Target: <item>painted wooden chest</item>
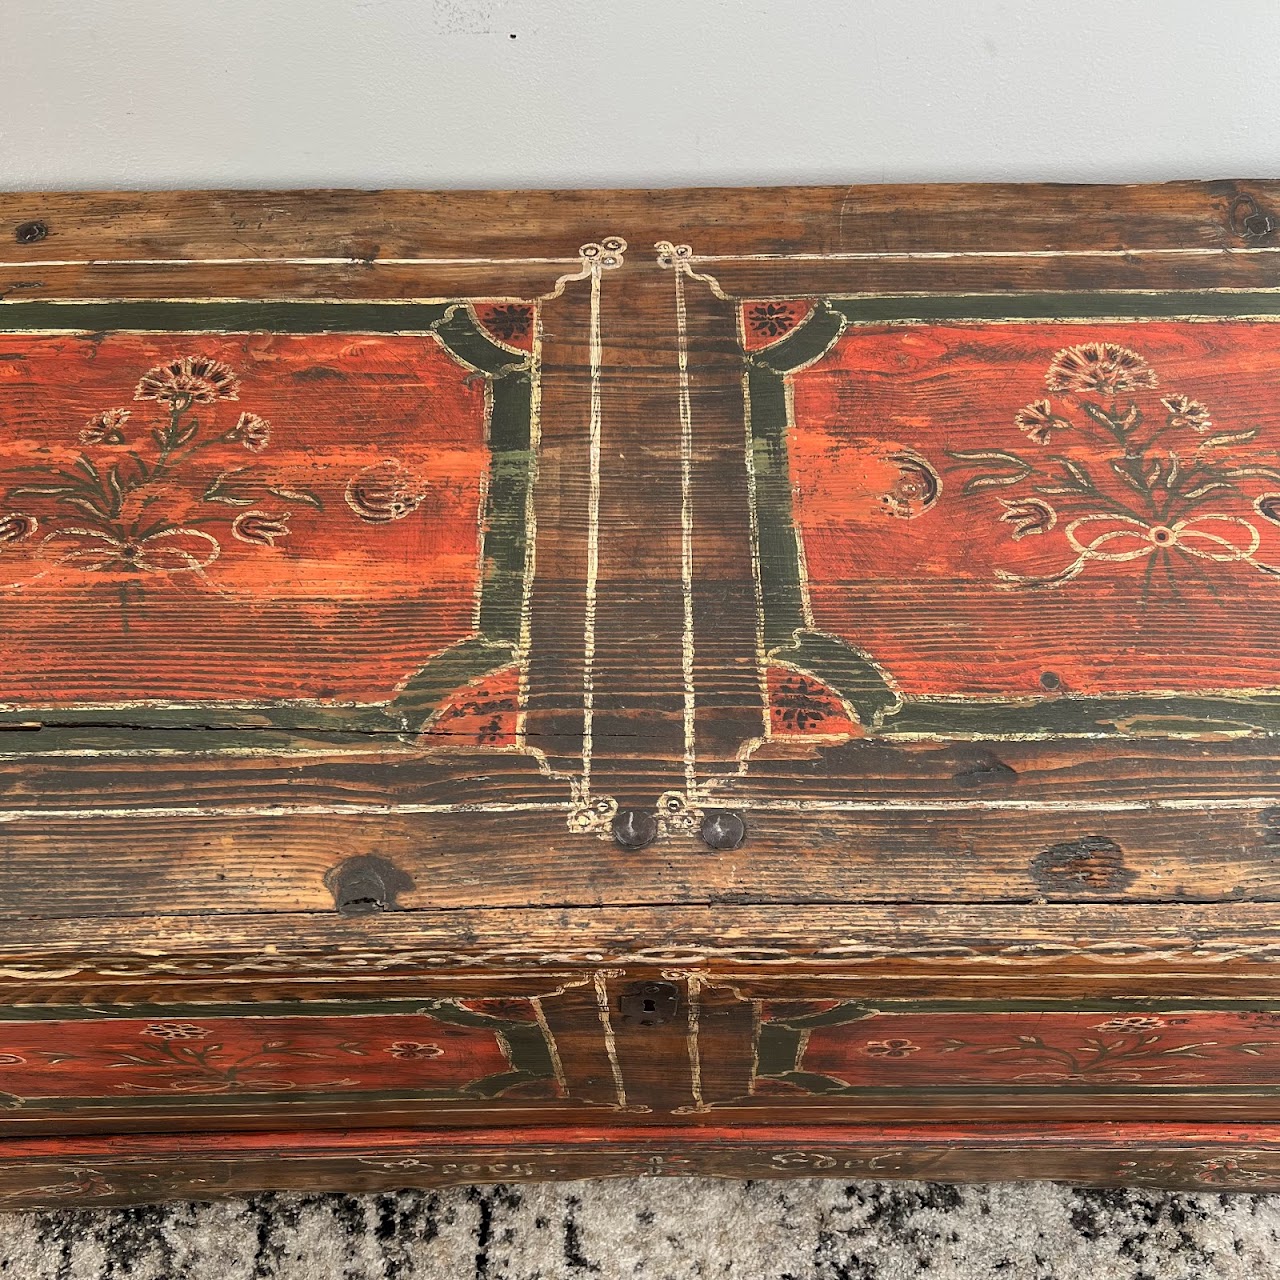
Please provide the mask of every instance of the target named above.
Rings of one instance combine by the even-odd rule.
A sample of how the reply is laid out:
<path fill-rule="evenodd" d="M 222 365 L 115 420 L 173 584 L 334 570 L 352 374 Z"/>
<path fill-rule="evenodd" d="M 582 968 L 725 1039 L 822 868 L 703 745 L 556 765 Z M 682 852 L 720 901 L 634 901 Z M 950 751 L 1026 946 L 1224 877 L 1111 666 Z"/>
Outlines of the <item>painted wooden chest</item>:
<path fill-rule="evenodd" d="M 279 1187 L 358 1188 L 624 1173 L 1050 1178 L 1190 1187 L 1280 1188 L 1280 653 L 1280 183 L 1227 182 L 1142 188 L 950 187 L 580 193 L 0 195 L 0 1172 L 0 1206 L 151 1199 Z"/>

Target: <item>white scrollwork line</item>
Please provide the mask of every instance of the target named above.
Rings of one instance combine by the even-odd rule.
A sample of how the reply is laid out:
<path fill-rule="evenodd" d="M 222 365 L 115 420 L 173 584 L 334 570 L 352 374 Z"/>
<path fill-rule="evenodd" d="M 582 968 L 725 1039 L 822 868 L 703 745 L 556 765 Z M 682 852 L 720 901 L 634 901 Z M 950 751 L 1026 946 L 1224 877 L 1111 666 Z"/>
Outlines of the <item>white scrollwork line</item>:
<path fill-rule="evenodd" d="M 656 242 L 654 247 L 658 255 L 657 260 L 660 267 L 675 270 L 677 274 L 696 279 L 708 286 L 716 297 L 723 301 L 734 302 L 733 298 L 724 291 L 715 276 L 696 270 L 694 264 L 699 261 L 689 244 L 678 244 L 664 240 Z"/>
<path fill-rule="evenodd" d="M 594 671 L 596 640 L 596 610 L 599 567 L 599 536 L 602 444 L 601 373 L 603 354 L 601 327 L 601 280 L 603 273 L 622 268 L 628 243 L 619 236 L 608 236 L 580 247 L 580 271 L 561 277 L 546 301 L 560 296 L 567 284 L 576 280 L 590 280 L 588 464 L 588 517 L 583 634 L 583 724 L 580 778 L 570 779 L 572 804 L 567 823 L 572 831 L 604 834 L 618 809 L 611 797 L 593 797 L 591 785 L 594 742 Z"/>
<path fill-rule="evenodd" d="M 1262 538 L 1255 526 L 1242 517 L 1220 514 L 1209 514 L 1184 519 L 1169 525 L 1151 524 L 1135 518 L 1108 513 L 1097 513 L 1073 519 L 1063 531 L 1077 558 L 1056 573 L 1045 575 L 1022 575 L 998 568 L 994 571 L 1006 587 L 1056 587 L 1079 575 L 1091 561 L 1118 563 L 1137 560 L 1164 550 L 1177 550 L 1189 556 L 1221 563 L 1244 562 L 1264 573 L 1280 576 L 1280 568 L 1256 559 Z M 1244 545 L 1206 527 L 1215 523 L 1244 531 Z M 1086 525 L 1107 525 L 1088 536 L 1080 532 Z"/>
<path fill-rule="evenodd" d="M 551 292 L 541 296 L 540 301 L 550 301 L 561 296 L 569 283 L 590 279 L 598 279 L 601 272 L 620 269 L 624 264 L 624 256 L 628 246 L 624 238 L 609 236 L 580 246 L 578 251 L 580 266 L 576 272 L 568 272 L 558 278 Z"/>

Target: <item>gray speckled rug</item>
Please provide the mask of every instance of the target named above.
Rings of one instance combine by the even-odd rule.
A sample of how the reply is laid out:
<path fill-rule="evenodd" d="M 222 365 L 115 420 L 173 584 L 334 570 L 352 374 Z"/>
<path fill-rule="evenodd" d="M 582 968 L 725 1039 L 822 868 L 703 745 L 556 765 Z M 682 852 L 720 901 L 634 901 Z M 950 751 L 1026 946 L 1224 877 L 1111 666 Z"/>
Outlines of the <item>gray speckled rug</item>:
<path fill-rule="evenodd" d="M 905 1280 L 1270 1280 L 1280 1276 L 1280 1196 L 1229 1195 L 1083 1190 L 1047 1184 L 950 1187 L 936 1184 L 656 1179 L 479 1187 L 366 1196 L 270 1195 L 224 1203 L 0 1215 L 0 1276 L 7 1280 L 530 1280 Z"/>

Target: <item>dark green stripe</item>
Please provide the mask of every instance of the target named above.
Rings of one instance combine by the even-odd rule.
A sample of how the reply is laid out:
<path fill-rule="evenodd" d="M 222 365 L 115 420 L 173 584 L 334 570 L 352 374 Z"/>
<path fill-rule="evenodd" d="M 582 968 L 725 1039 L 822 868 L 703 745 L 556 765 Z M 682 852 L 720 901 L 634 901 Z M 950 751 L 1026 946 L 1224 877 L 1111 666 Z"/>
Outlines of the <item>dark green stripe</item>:
<path fill-rule="evenodd" d="M 536 1024 L 497 1019 L 478 1011 L 463 1010 L 439 997 L 385 1000 L 318 1000 L 307 998 L 266 1002 L 99 1005 L 11 1005 L 0 1009 L 0 1023 L 49 1020 L 134 1019 L 198 1020 L 219 1017 L 257 1017 L 425 1015 L 460 1024 L 504 1030 L 513 1027 L 536 1029 Z M 1280 1013 L 1280 998 L 1206 998 L 1149 996 L 1131 999 L 1107 998 L 1069 999 L 1038 998 L 917 1000 L 909 999 L 884 999 L 842 1002 L 836 1009 L 848 1011 L 844 1021 L 869 1014 L 974 1013 L 1131 1013 L 1137 1015 L 1231 1012 Z M 803 1026 L 834 1021 L 835 1008 L 818 1015 L 773 1019 L 764 1026 Z"/>
<path fill-rule="evenodd" d="M 907 700 L 902 710 L 886 721 L 879 732 L 888 737 L 897 734 L 927 734 L 949 737 L 1020 733 L 1100 733 L 1150 737 L 1202 736 L 1211 732 L 1267 734 L 1280 733 L 1280 694 L 1253 694 L 1248 696 L 1108 697 L 1047 697 L 1012 701 L 964 699 Z"/>
<path fill-rule="evenodd" d="M 797 1027 L 832 1024 L 878 1013 L 887 1015 L 967 1013 L 982 1014 L 1029 1013 L 1119 1013 L 1140 1016 L 1228 1011 L 1237 1012 L 1280 1013 L 1280 998 L 1230 999 L 1150 996 L 1131 999 L 1107 998 L 1070 999 L 1034 998 L 997 999 L 950 999 L 934 1000 L 884 999 L 849 1001 L 818 1015 L 802 1014 L 793 1018 L 784 1017 L 766 1022 L 763 1026 L 782 1025 Z M 848 1009 L 848 1017 L 839 1020 L 834 1017 L 837 1009 Z M 811 1003 L 819 998 L 809 996 L 805 1003 Z"/>
<path fill-rule="evenodd" d="M 1264 1098 L 1280 1097 L 1280 1085 L 1182 1085 L 1162 1084 L 1155 1081 L 1121 1084 L 1099 1080 L 1096 1084 L 1083 1083 L 1032 1085 L 1010 1081 L 979 1085 L 941 1081 L 936 1085 L 868 1086 L 839 1086 L 812 1093 L 808 1106 L 819 1105 L 823 1099 L 839 1097 L 898 1098 L 906 1096 L 917 1096 L 935 1099 L 939 1096 L 987 1097 L 998 1096 L 1014 1101 L 1025 1095 L 1044 1097 L 1068 1095 L 1087 1097 L 1099 1095 L 1149 1096 L 1154 1095 L 1192 1095 L 1210 1097 L 1254 1096 Z M 801 1081 L 817 1078 L 805 1072 L 787 1073 Z M 1243 1124 L 1245 1117 L 1227 1116 L 1220 1119 Z M 776 1106 L 779 1099 L 770 1096 L 766 1101 Z M 768 1079 L 787 1079 L 787 1075 Z"/>
<path fill-rule="evenodd" d="M 91 1108 L 112 1111 L 139 1111 L 154 1110 L 179 1104 L 185 1110 L 247 1110 L 255 1107 L 286 1109 L 293 1105 L 322 1105 L 324 1113 L 339 1112 L 348 1107 L 357 1108 L 373 1103 L 383 1106 L 429 1102 L 477 1103 L 477 1099 L 499 1096 L 485 1091 L 486 1081 L 476 1081 L 448 1089 L 409 1091 L 311 1091 L 241 1092 L 218 1094 L 198 1094 L 182 1093 L 111 1097 L 35 1096 L 24 1098 L 21 1106 L 10 1111 L 0 1103 L 0 1132 L 4 1129 L 7 1117 L 17 1111 L 28 1114 L 45 1112 L 77 1114 Z M 506 1088 L 533 1078 L 521 1072 L 503 1073 L 510 1078 Z M 549 1097 L 522 1101 L 562 1106 L 563 1099 Z M 6 1136 L 14 1136 L 15 1130 L 10 1128 Z"/>
<path fill-rule="evenodd" d="M 119 1019 L 200 1021 L 215 1018 L 319 1017 L 404 1016 L 429 1016 L 441 1021 L 454 1022 L 458 1019 L 442 1015 L 437 1007 L 438 1001 L 424 999 L 320 1001 L 307 999 L 258 1003 L 174 1004 L 135 1004 L 115 1006 L 53 1005 L 19 1005 L 0 1008 L 0 1025 L 6 1022 Z M 494 1020 L 481 1019 L 469 1025 L 490 1025 Z M 497 1020 L 498 1030 L 507 1026 L 506 1020 Z"/>
<path fill-rule="evenodd" d="M 1145 293 L 1136 291 L 1109 293 L 987 294 L 980 295 L 886 296 L 832 300 L 826 304 L 852 322 L 958 319 L 993 320 L 1039 319 L 1167 318 L 1208 316 L 1226 318 L 1242 316 L 1280 314 L 1280 293 L 1257 291 L 1225 292 L 1177 292 Z"/>
<path fill-rule="evenodd" d="M 770 368 L 750 365 L 748 375 L 760 577 L 765 619 L 764 636 L 767 649 L 791 643 L 796 632 L 805 626 L 797 536 L 792 519 L 792 494 L 787 442 L 788 424 L 784 376 Z"/>
<path fill-rule="evenodd" d="M 0 331 L 52 330 L 74 332 L 97 332 L 129 330 L 313 333 L 328 332 L 363 332 L 386 333 L 426 331 L 441 320 L 454 303 L 284 302 L 210 302 L 137 301 L 127 302 L 60 303 L 46 302 L 0 302 Z"/>

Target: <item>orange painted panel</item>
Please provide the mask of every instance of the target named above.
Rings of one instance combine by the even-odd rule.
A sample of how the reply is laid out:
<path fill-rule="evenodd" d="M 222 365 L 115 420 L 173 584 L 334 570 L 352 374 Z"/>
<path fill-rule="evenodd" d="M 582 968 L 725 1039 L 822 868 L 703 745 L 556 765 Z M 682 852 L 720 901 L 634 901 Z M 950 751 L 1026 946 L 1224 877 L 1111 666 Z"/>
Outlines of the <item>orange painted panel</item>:
<path fill-rule="evenodd" d="M 38 1099 L 73 1097 L 108 1098 L 197 1094 L 220 1095 L 279 1093 L 424 1091 L 434 1093 L 460 1092 L 480 1081 L 500 1080 L 514 1070 L 502 1033 L 509 1026 L 528 1025 L 534 1038 L 538 1034 L 528 1002 L 488 1002 L 498 1017 L 490 1026 L 457 1024 L 447 1009 L 440 1018 L 425 1012 L 337 1016 L 206 1016 L 197 1007 L 153 1018 L 113 1018 L 11 1022 L 0 1025 L 0 1092 L 9 1096 L 8 1106 L 38 1105 Z M 555 1078 L 528 1076 L 508 1083 L 530 1096 L 557 1096 Z M 461 1007 L 463 1020 L 476 1008 L 484 1016 L 486 1001 Z"/>
<path fill-rule="evenodd" d="M 888 671 L 904 695 L 1036 695 L 1047 689 L 1079 694 L 1262 688 L 1280 685 L 1273 639 L 1280 625 L 1280 420 L 1280 325 L 1262 321 L 1094 321 L 1082 322 L 853 324 L 819 362 L 792 375 L 794 397 L 789 452 L 814 625 L 861 649 Z"/>
<path fill-rule="evenodd" d="M 1280 1016 L 1274 1013 L 1211 1011 L 1117 1013 L 1086 1011 L 925 1012 L 876 1013 L 852 1022 L 808 1027 L 795 1070 L 851 1088 L 897 1087 L 941 1090 L 960 1085 L 1158 1085 L 1198 1087 L 1253 1085 L 1280 1088 Z M 760 1078 L 755 1093 L 813 1091 L 813 1081 Z M 766 1029 L 773 1014 L 785 1018 L 795 1007 L 766 1005 L 761 1012 Z"/>
<path fill-rule="evenodd" d="M 472 633 L 479 570 L 478 529 L 487 465 L 484 385 L 430 337 L 350 334 L 111 334 L 5 335 L 0 348 L 0 616 L 6 637 L 0 704 L 43 705 L 154 699 L 270 700 L 303 697 L 349 701 L 382 701 L 428 658 Z"/>

